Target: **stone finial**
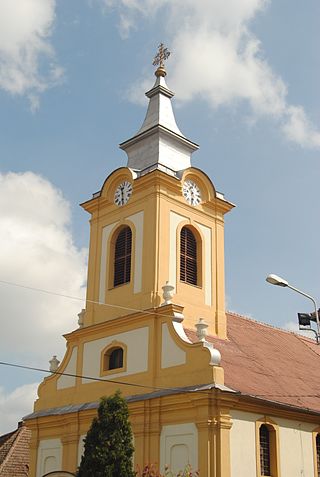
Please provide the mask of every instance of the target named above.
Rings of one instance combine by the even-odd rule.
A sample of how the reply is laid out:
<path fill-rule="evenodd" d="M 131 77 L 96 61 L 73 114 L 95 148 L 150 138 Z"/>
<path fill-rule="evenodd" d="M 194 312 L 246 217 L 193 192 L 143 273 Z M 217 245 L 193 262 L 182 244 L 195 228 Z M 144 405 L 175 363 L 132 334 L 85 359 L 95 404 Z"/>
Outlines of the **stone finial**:
<path fill-rule="evenodd" d="M 78 315 L 78 324 L 81 329 L 84 325 L 84 318 L 86 311 L 85 309 L 82 309 L 80 313 Z"/>
<path fill-rule="evenodd" d="M 60 364 L 60 361 L 58 360 L 56 355 L 53 355 L 52 359 L 48 361 L 50 365 L 49 370 L 52 372 L 58 371 L 57 370 Z"/>
<path fill-rule="evenodd" d="M 168 283 L 170 282 L 166 281 L 166 284 L 162 287 L 163 293 L 164 304 L 163 302 L 161 306 L 164 306 L 172 303 L 172 299 L 174 294 L 173 292 L 174 290 L 174 286 Z"/>
<path fill-rule="evenodd" d="M 219 366 L 221 361 L 221 354 L 218 349 L 214 348 L 212 344 L 211 343 L 207 343 L 207 345 L 211 345 L 212 346 L 208 346 L 208 348 L 211 354 L 211 364 L 214 366 Z"/>
<path fill-rule="evenodd" d="M 221 361 L 221 355 L 219 351 L 215 348 L 214 347 L 212 343 L 206 341 L 207 331 L 208 325 L 204 320 L 203 318 L 199 318 L 198 322 L 195 326 L 197 331 L 196 332 L 197 337 L 204 347 L 208 349 L 210 353 L 211 357 L 210 364 L 213 366 L 219 366 Z"/>
<path fill-rule="evenodd" d="M 207 331 L 208 325 L 204 320 L 203 318 L 199 318 L 199 320 L 197 324 L 195 326 L 197 331 L 196 332 L 197 338 L 198 336 L 199 341 L 203 342 L 206 341 Z"/>

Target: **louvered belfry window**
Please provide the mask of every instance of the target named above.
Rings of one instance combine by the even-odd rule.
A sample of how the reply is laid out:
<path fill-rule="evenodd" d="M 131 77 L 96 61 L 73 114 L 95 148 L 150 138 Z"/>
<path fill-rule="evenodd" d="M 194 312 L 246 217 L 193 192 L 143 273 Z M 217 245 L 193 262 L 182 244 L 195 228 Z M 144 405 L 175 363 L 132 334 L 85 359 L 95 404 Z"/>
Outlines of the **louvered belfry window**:
<path fill-rule="evenodd" d="M 320 477 L 320 434 L 317 434 L 316 439 L 316 447 L 317 465 L 317 476 Z"/>
<path fill-rule="evenodd" d="M 259 430 L 260 450 L 260 458 L 261 476 L 269 476 L 271 475 L 270 452 L 270 434 L 269 430 L 267 426 L 263 424 L 260 428 Z"/>
<path fill-rule="evenodd" d="M 132 233 L 130 227 L 127 226 L 120 231 L 117 237 L 115 244 L 114 267 L 114 286 L 117 286 L 126 283 L 130 281 L 131 265 Z"/>
<path fill-rule="evenodd" d="M 197 275 L 198 277 L 197 264 L 197 242 L 195 237 L 192 231 L 187 227 L 182 227 L 180 235 L 180 280 L 186 283 L 194 285 L 198 284 Z"/>

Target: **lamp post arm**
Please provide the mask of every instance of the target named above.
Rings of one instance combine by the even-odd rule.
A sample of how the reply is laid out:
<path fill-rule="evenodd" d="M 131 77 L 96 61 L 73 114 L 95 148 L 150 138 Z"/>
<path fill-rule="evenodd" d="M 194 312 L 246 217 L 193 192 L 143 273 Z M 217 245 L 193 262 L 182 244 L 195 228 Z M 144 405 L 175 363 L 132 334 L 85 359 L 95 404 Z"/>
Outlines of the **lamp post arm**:
<path fill-rule="evenodd" d="M 298 289 L 289 284 L 288 283 L 287 287 L 298 293 L 311 300 L 313 303 L 315 311 L 316 323 L 317 323 L 318 337 L 320 336 L 320 322 L 319 318 L 318 309 L 316 301 L 313 297 Z"/>

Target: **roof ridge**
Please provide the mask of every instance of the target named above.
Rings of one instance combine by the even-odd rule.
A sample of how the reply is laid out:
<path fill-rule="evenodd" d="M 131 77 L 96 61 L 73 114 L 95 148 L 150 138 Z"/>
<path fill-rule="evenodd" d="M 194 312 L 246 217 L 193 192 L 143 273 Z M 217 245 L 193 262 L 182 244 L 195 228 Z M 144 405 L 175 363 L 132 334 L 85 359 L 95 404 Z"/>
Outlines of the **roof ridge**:
<path fill-rule="evenodd" d="M 0 436 L 0 445 L 1 447 L 2 443 L 5 443 L 8 438 L 9 440 L 10 436 L 12 436 L 17 430 L 16 428 L 16 430 L 8 432 Z"/>
<path fill-rule="evenodd" d="M 284 328 L 278 327 L 269 323 L 263 322 L 253 318 L 231 311 L 226 311 L 226 314 L 241 318 L 247 321 L 253 322 L 266 327 L 280 331 L 284 333 L 288 333 L 293 335 L 300 339 L 304 340 L 312 344 L 315 344 L 315 340 L 299 333 Z"/>
<path fill-rule="evenodd" d="M 5 440 L 3 444 L 5 444 L 10 438 L 10 437 L 14 437 L 12 443 L 9 448 L 3 460 L 0 465 L 0 471 L 4 466 L 8 459 L 11 455 L 15 444 L 20 433 L 21 428 L 18 428 L 10 433 L 7 434 L 11 434 L 11 436 L 7 439 Z"/>

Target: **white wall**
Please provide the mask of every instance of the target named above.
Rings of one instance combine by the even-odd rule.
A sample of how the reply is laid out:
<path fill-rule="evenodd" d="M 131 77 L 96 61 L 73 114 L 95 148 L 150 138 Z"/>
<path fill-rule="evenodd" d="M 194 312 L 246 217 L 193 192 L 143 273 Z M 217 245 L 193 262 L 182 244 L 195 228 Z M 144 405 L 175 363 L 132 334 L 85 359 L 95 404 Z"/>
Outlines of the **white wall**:
<path fill-rule="evenodd" d="M 279 426 L 280 468 L 280 473 L 281 477 L 314 477 L 313 458 L 312 431 L 316 426 L 313 424 L 309 424 L 296 421 L 268 416 Z M 256 477 L 256 421 L 261 419 L 263 415 L 233 410 L 231 413 L 233 424 L 231 430 L 231 477 Z"/>
<path fill-rule="evenodd" d="M 277 423 L 279 424 L 280 452 L 281 460 L 280 459 L 281 476 L 289 476 L 314 477 L 313 452 L 312 431 L 316 426 L 312 424 L 303 423 L 295 421 L 290 421 L 283 419 L 277 419 Z"/>
<path fill-rule="evenodd" d="M 162 338 L 161 361 L 161 369 L 179 365 L 185 364 L 186 360 L 186 352 L 179 347 L 177 345 L 171 336 L 167 324 L 163 322 L 162 327 Z"/>
<path fill-rule="evenodd" d="M 64 370 L 65 373 L 74 374 L 76 374 L 77 356 L 78 347 L 76 346 L 75 346 L 72 351 L 69 361 L 66 366 Z M 62 389 L 70 387 L 75 386 L 76 382 L 76 378 L 74 376 L 70 376 L 60 375 L 57 381 L 57 389 Z"/>
<path fill-rule="evenodd" d="M 37 462 L 37 477 L 41 477 L 45 474 L 49 472 L 63 470 L 61 469 L 62 463 L 62 445 L 60 439 L 48 439 L 40 441 L 38 449 Z"/>
<path fill-rule="evenodd" d="M 165 465 L 169 465 L 170 469 L 173 473 L 178 473 L 179 471 L 184 469 L 187 464 L 191 465 L 193 470 L 198 470 L 198 433 L 196 425 L 193 423 L 186 423 L 184 424 L 163 426 L 160 438 L 160 467 L 162 472 L 164 472 Z"/>
<path fill-rule="evenodd" d="M 253 414 L 237 411 L 232 411 L 231 413 L 233 424 L 231 430 L 230 442 L 231 462 L 231 477 L 256 477 L 256 451 L 255 428 L 255 421 L 262 416 Z"/>
<path fill-rule="evenodd" d="M 83 365 L 82 374 L 88 376 L 100 376 L 101 352 L 114 341 L 123 343 L 127 346 L 126 371 L 121 372 L 110 375 L 109 379 L 113 379 L 118 376 L 123 376 L 147 371 L 148 367 L 148 335 L 149 329 L 148 326 L 127 332 L 117 334 L 107 337 L 85 343 L 83 350 Z M 91 382 L 90 380 L 82 379 L 83 383 Z M 105 376 L 106 381 L 109 376 Z"/>

